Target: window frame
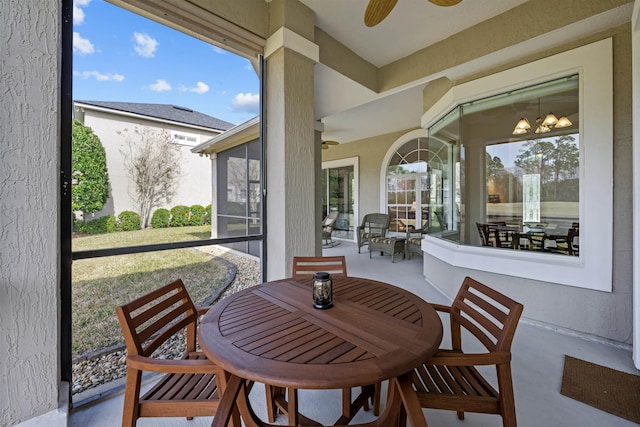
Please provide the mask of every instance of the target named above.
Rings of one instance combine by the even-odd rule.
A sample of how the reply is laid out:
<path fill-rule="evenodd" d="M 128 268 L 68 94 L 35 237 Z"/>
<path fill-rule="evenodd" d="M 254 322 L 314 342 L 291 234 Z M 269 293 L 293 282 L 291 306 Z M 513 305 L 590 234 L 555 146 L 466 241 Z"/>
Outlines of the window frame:
<path fill-rule="evenodd" d="M 327 169 L 331 169 L 352 166 L 354 175 L 353 192 L 354 205 L 353 209 L 354 225 L 354 234 L 352 239 L 348 239 L 336 238 L 339 240 L 351 241 L 356 242 L 356 234 L 355 229 L 359 224 L 359 156 L 354 157 L 351 157 L 321 162 L 321 173 L 325 174 Z"/>
<path fill-rule="evenodd" d="M 581 244 L 579 257 L 562 257 L 550 254 L 502 250 L 498 248 L 475 247 L 462 245 L 432 236 L 426 236 L 423 240 L 422 248 L 424 252 L 452 266 L 608 292 L 612 291 L 613 209 L 613 57 L 612 38 L 603 40 L 455 86 L 451 89 L 422 116 L 421 122 L 424 132 L 452 109 L 463 103 L 574 74 L 579 74 L 580 134 L 580 198 Z"/>

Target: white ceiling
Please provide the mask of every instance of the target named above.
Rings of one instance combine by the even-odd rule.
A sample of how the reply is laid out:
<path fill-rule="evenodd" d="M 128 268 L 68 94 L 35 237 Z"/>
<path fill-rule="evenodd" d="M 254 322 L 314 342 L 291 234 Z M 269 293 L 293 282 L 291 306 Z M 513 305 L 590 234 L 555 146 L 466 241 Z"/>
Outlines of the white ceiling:
<path fill-rule="evenodd" d="M 527 0 L 465 0 L 453 7 L 438 7 L 425 0 L 400 0 L 389 15 L 377 26 L 370 28 L 364 25 L 364 12 L 369 0 L 300 0 L 316 13 L 315 24 L 367 61 L 378 67 L 388 64 L 522 3 Z M 392 94 L 378 94 L 357 84 L 325 66 L 318 64 L 316 68 L 316 118 L 324 123 L 323 139 L 338 141 L 342 143 L 419 126 L 422 109 L 422 95 L 423 83 Z"/>
<path fill-rule="evenodd" d="M 380 67 L 406 56 L 416 51 L 526 2 L 528 0 L 464 0 L 455 6 L 447 7 L 436 6 L 426 0 L 400 0 L 388 16 L 377 26 L 370 28 L 364 25 L 364 13 L 369 0 L 300 0 L 316 13 L 315 25 L 331 35 L 360 56 L 375 66 Z"/>
<path fill-rule="evenodd" d="M 377 26 L 370 28 L 364 25 L 363 19 L 368 0 L 299 0 L 315 12 L 315 24 L 364 59 L 378 67 L 388 64 L 521 4 L 528 0 L 464 0 L 457 5 L 449 7 L 438 7 L 426 0 L 400 0 L 390 14 Z M 315 68 L 315 117 L 324 124 L 323 140 L 334 140 L 344 143 L 407 129 L 418 128 L 423 111 L 422 100 L 422 90 L 429 80 L 440 76 L 428 76 L 424 79 L 386 93 L 376 93 L 356 83 L 326 66 L 318 63 Z M 627 5 L 552 32 L 464 65 L 447 71 L 447 76 L 453 80 L 468 74 L 474 68 L 480 69 L 501 64 L 522 56 L 524 52 L 531 53 L 581 37 L 630 20 L 632 3 Z"/>

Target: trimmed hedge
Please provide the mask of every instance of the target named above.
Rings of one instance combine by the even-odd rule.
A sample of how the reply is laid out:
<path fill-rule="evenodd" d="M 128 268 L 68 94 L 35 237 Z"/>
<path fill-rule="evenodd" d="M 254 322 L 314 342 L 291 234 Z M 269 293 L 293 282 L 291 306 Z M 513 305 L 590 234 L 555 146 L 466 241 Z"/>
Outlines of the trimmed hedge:
<path fill-rule="evenodd" d="M 205 219 L 205 224 L 209 225 L 212 224 L 212 205 L 210 204 L 205 207 L 206 214 Z"/>
<path fill-rule="evenodd" d="M 84 223 L 80 222 L 75 223 L 75 227 L 76 231 L 89 234 L 97 234 L 110 233 L 116 231 L 116 219 L 114 215 L 106 215 L 90 221 Z"/>
<path fill-rule="evenodd" d="M 189 206 L 179 205 L 171 208 L 171 219 L 169 225 L 172 227 L 183 227 L 189 225 Z"/>
<path fill-rule="evenodd" d="M 133 211 L 122 211 L 118 216 L 117 231 L 126 231 L 141 230 L 141 218 L 139 214 Z"/>
<path fill-rule="evenodd" d="M 200 205 L 192 205 L 190 208 L 190 213 L 189 224 L 192 226 L 199 226 L 204 225 L 206 212 L 204 207 Z"/>
<path fill-rule="evenodd" d="M 169 223 L 171 216 L 170 211 L 164 208 L 158 208 L 153 214 L 151 220 L 151 224 L 152 228 L 165 228 L 169 227 Z"/>

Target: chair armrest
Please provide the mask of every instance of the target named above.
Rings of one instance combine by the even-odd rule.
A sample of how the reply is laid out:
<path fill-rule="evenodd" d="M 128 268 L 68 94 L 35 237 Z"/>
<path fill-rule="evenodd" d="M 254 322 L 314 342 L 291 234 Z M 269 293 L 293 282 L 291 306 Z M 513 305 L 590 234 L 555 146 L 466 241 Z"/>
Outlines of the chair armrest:
<path fill-rule="evenodd" d="M 194 360 L 176 359 L 158 359 L 135 355 L 127 356 L 126 363 L 128 367 L 139 370 L 155 372 L 170 373 L 199 374 L 217 374 L 221 372 L 221 368 L 214 364 L 210 361 L 205 359 Z"/>
<path fill-rule="evenodd" d="M 426 363 L 430 365 L 467 366 L 488 365 L 504 364 L 510 362 L 511 358 L 511 352 L 472 353 L 463 353 L 458 351 L 448 350 L 438 350 Z"/>
<path fill-rule="evenodd" d="M 452 307 L 444 305 L 440 304 L 430 303 L 431 306 L 437 311 L 450 313 Z"/>
<path fill-rule="evenodd" d="M 197 308 L 197 312 L 198 316 L 199 316 L 203 315 L 207 313 L 211 307 L 212 306 L 207 306 L 203 307 Z"/>

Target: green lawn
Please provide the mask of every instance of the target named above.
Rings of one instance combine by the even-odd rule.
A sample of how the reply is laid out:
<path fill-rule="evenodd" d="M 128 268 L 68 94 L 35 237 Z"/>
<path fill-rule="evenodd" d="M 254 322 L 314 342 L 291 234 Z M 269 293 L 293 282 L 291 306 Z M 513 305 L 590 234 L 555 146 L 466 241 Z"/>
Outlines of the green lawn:
<path fill-rule="evenodd" d="M 195 304 L 199 305 L 211 295 L 223 283 L 226 276 L 226 266 L 209 255 L 195 248 L 183 249 L 73 261 L 72 306 L 72 323 L 73 343 L 72 348 L 74 357 L 90 350 L 97 350 L 123 341 L 121 332 L 115 313 L 115 307 L 149 291 L 179 278 L 183 280 Z M 152 229 L 78 237 L 73 238 L 73 251 L 81 250 L 200 239 L 210 237 L 210 226 Z"/>

